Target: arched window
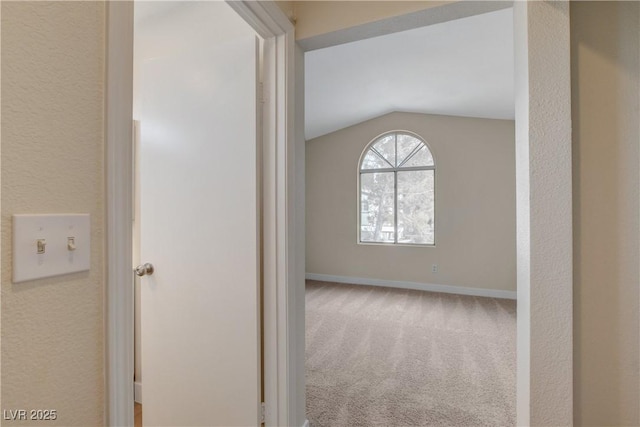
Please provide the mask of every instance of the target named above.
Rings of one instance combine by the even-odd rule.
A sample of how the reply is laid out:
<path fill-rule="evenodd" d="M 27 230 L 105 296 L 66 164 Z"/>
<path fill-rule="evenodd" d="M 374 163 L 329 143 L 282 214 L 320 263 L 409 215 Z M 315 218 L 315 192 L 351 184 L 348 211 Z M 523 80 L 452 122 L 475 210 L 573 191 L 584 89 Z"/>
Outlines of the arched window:
<path fill-rule="evenodd" d="M 394 131 L 382 135 L 373 140 L 364 150 L 359 165 L 359 242 L 364 243 L 379 243 L 435 245 L 435 164 L 432 154 L 424 140 L 414 134 L 404 131 Z"/>

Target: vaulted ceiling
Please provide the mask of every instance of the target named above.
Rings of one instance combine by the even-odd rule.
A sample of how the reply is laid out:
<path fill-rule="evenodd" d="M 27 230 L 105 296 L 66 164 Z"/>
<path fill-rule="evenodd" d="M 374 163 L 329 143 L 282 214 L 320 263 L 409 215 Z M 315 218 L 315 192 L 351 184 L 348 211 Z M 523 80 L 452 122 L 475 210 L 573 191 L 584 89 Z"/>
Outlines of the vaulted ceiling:
<path fill-rule="evenodd" d="M 308 140 L 393 111 L 401 111 L 487 118 L 514 119 L 513 26 L 513 15 L 511 7 L 497 11 L 455 20 L 406 31 L 307 52 L 305 58 L 305 132 Z"/>

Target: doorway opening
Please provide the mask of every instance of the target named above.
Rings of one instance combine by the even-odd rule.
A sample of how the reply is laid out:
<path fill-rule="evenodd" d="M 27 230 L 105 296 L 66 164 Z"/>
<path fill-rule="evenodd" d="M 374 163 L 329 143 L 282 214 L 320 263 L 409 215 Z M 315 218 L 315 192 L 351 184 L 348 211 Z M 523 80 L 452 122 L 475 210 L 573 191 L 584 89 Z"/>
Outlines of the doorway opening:
<path fill-rule="evenodd" d="M 513 8 L 505 8 L 410 30 L 305 52 L 306 214 L 306 343 L 307 417 L 312 425 L 516 425 L 516 188 Z"/>

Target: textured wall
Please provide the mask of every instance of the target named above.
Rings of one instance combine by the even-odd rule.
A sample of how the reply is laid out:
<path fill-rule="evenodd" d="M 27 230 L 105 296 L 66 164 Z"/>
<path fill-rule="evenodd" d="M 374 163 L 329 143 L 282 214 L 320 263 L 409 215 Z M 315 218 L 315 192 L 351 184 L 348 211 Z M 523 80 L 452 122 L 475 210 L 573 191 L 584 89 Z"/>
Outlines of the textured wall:
<path fill-rule="evenodd" d="M 307 226 L 307 272 L 311 273 L 515 291 L 516 287 L 515 164 L 514 121 L 495 120 L 403 113 L 393 113 L 311 140 L 307 142 L 307 186 L 306 192 Z M 357 245 L 357 175 L 358 161 L 365 146 L 381 133 L 397 129 L 409 130 L 423 137 L 431 147 L 436 163 L 436 247 Z M 431 273 L 431 264 L 438 264 L 438 274 Z"/>
<path fill-rule="evenodd" d="M 639 308 L 639 202 L 639 75 L 640 4 L 636 2 L 571 2 L 574 199 L 574 337 L 574 368 L 575 424 L 586 426 L 615 425 L 639 425 Z"/>
<path fill-rule="evenodd" d="M 103 310 L 103 197 L 103 128 L 104 4 L 100 2 L 2 2 L 2 103 L 1 187 L 2 221 L 1 249 L 2 253 L 2 409 L 57 409 L 59 420 L 50 424 L 87 426 L 103 424 L 104 385 Z M 91 214 L 91 271 L 13 285 L 11 281 L 11 215 L 15 213 L 61 213 L 66 212 L 87 212 Z"/>
<path fill-rule="evenodd" d="M 518 392 L 517 420 L 519 426 L 572 426 L 572 330 L 571 325 L 572 303 L 572 230 L 570 60 L 569 2 L 552 2 L 532 1 L 514 3 L 514 31 L 516 90 L 516 143 L 518 246 L 518 279 L 517 348 Z"/>
<path fill-rule="evenodd" d="M 425 1 L 421 0 L 401 1 L 396 0 L 390 1 L 306 1 L 293 1 L 294 16 L 296 20 L 296 39 L 304 39 L 359 25 L 376 21 L 394 16 L 398 16 L 445 4 L 450 1 Z M 285 9 L 285 4 L 280 7 Z"/>

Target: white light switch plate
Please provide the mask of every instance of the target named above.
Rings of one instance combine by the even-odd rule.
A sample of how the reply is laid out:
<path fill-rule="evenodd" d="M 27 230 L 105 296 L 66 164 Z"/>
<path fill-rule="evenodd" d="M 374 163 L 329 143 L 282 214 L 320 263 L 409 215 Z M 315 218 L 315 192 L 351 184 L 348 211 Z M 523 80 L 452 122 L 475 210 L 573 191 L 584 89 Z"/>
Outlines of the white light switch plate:
<path fill-rule="evenodd" d="M 90 214 L 60 214 L 26 215 L 13 215 L 13 283 L 89 270 L 90 266 Z M 38 240 L 44 239 L 44 253 L 38 253 Z M 73 238 L 75 250 L 69 249 L 69 238 Z"/>

